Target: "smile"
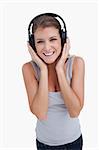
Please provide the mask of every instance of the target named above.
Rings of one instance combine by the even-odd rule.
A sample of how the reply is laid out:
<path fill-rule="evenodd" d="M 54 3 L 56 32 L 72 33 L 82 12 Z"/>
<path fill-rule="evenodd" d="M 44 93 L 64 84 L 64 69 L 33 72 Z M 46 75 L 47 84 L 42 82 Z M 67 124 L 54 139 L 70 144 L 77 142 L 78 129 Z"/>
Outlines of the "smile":
<path fill-rule="evenodd" d="M 53 52 L 49 52 L 51 53 L 42 53 L 46 56 L 51 56 L 55 53 Z"/>

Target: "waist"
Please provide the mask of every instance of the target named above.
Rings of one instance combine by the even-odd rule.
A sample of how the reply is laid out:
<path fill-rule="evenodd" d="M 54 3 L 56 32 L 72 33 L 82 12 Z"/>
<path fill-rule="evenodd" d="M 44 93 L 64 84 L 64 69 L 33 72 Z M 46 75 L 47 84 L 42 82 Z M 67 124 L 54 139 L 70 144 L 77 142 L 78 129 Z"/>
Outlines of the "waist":
<path fill-rule="evenodd" d="M 71 144 L 73 149 L 77 149 L 77 147 L 80 149 L 82 148 L 83 145 L 83 137 L 82 136 L 82 134 L 78 138 L 71 142 L 70 143 L 65 143 L 65 144 L 60 145 L 59 144 L 57 146 L 58 149 L 66 149 L 68 147 L 69 148 L 69 145 L 71 150 Z M 42 143 L 42 141 L 40 141 L 36 138 L 36 145 L 42 147 L 42 148 L 45 148 L 45 146 L 46 146 L 46 148 L 49 148 L 50 147 L 51 150 L 52 146 L 54 146 L 53 148 L 55 149 L 55 145 L 47 145 L 47 143 Z M 46 145 L 45 144 L 46 144 Z M 77 146 L 78 145 L 78 146 Z M 50 146 L 51 146 L 51 147 Z"/>
<path fill-rule="evenodd" d="M 69 112 L 60 112 L 54 113 L 48 112 L 48 116 L 47 120 L 37 120 L 36 131 L 36 135 L 39 140 L 43 141 L 52 145 L 56 143 L 56 144 L 58 143 L 62 144 L 67 141 L 67 142 L 71 142 L 72 141 L 76 139 L 74 138 L 78 138 L 78 137 L 81 133 L 79 119 L 77 118 L 71 118 L 68 113 Z"/>

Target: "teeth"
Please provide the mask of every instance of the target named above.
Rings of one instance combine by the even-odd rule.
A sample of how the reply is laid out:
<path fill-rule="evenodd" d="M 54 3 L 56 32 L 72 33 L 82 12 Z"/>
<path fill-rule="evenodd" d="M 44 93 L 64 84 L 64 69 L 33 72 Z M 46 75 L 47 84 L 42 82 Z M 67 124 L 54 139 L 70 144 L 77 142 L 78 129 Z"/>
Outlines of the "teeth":
<path fill-rule="evenodd" d="M 47 56 L 50 56 L 54 53 L 52 52 L 48 53 L 43 53 Z"/>

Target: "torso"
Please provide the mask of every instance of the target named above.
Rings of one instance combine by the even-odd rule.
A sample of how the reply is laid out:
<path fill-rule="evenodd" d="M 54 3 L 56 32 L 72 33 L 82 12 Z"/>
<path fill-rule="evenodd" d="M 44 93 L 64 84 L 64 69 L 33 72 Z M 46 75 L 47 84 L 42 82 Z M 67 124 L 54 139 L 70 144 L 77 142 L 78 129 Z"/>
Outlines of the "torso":
<path fill-rule="evenodd" d="M 55 92 L 60 91 L 60 89 L 59 85 L 58 80 L 53 78 L 54 79 L 48 79 L 48 91 L 51 92 Z"/>

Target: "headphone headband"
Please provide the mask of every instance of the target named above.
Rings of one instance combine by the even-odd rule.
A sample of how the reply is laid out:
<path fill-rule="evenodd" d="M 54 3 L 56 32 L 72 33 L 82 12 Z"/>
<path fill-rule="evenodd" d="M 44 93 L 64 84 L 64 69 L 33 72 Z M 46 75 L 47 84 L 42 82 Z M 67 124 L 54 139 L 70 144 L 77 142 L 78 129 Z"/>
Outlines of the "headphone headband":
<path fill-rule="evenodd" d="M 28 34 L 30 35 L 31 34 L 30 31 L 31 25 L 33 24 L 34 20 L 44 15 L 49 16 L 55 17 L 60 24 L 61 26 L 60 20 L 59 22 L 58 17 L 63 23 L 63 29 L 62 29 L 64 32 L 68 32 L 66 30 L 66 25 L 62 17 L 57 14 L 53 13 L 45 13 L 38 15 L 31 20 L 29 25 L 28 28 Z M 62 28 L 62 26 L 60 27 Z"/>

